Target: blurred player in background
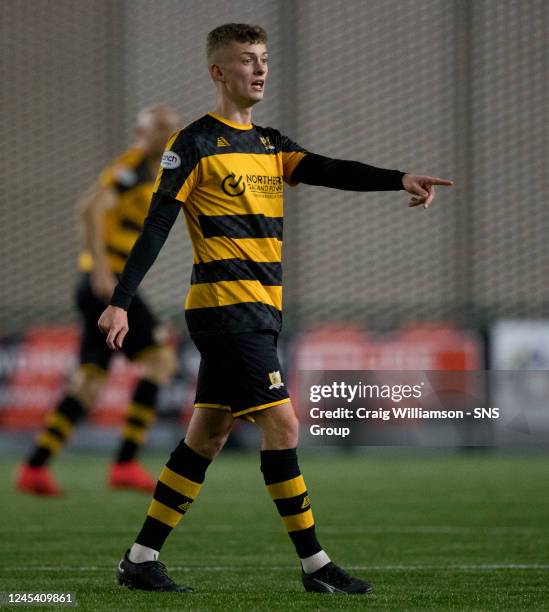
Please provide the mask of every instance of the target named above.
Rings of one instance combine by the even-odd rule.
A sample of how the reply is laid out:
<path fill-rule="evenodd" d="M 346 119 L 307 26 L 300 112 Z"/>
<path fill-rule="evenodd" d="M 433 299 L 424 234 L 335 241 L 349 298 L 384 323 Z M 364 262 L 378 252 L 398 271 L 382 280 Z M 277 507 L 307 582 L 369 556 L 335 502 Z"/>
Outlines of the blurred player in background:
<path fill-rule="evenodd" d="M 193 589 L 175 584 L 157 558 L 166 538 L 192 505 L 201 488 L 209 464 L 223 447 L 237 417 L 252 418 L 261 431 L 260 465 L 266 485 L 300 558 L 302 582 L 306 590 L 324 593 L 365 594 L 373 591 L 370 585 L 334 564 L 317 539 L 310 498 L 297 461 L 298 421 L 288 395 L 277 354 L 277 339 L 282 320 L 282 263 L 283 183 L 302 183 L 356 191 L 405 190 L 412 194 L 410 205 L 428 207 L 435 197 L 434 185 L 451 185 L 451 181 L 373 167 L 359 162 L 333 159 L 310 153 L 273 129 L 252 124 L 252 107 L 262 100 L 269 69 L 264 28 L 242 24 L 225 24 L 208 35 L 207 54 L 211 77 L 218 91 L 216 108 L 172 137 L 163 158 L 147 222 L 130 255 L 110 303 L 98 322 L 112 349 L 123 347 L 128 329 L 127 310 L 143 276 L 154 261 L 182 207 L 193 244 L 194 263 L 185 316 L 191 335 L 201 354 L 194 412 L 184 439 L 172 453 L 159 478 L 147 516 L 134 544 L 118 565 L 118 582 L 131 588 L 161 591 L 187 591 Z"/>
<path fill-rule="evenodd" d="M 48 468 L 49 462 L 66 442 L 74 427 L 94 405 L 104 384 L 113 353 L 105 345 L 104 338 L 97 327 L 97 319 L 110 299 L 126 260 L 143 227 L 150 203 L 155 178 L 167 139 L 180 127 L 179 116 L 168 107 L 160 105 L 143 110 L 138 114 L 135 128 L 136 142 L 103 171 L 98 181 L 82 198 L 80 211 L 85 247 L 80 256 L 81 277 L 77 289 L 77 305 L 82 321 L 82 330 L 79 367 L 72 375 L 67 391 L 54 412 L 49 415 L 30 455 L 15 477 L 18 490 L 37 495 L 56 496 L 63 494 Z M 127 357 L 142 364 L 142 377 L 138 382 L 126 415 L 120 446 L 107 476 L 110 487 L 135 489 L 149 492 L 154 490 L 155 481 L 136 460 L 136 456 L 155 417 L 155 405 L 160 385 L 168 383 L 176 368 L 176 353 L 166 342 L 165 334 L 147 305 L 140 296 L 136 296 L 128 313 L 133 328 L 122 350 Z"/>

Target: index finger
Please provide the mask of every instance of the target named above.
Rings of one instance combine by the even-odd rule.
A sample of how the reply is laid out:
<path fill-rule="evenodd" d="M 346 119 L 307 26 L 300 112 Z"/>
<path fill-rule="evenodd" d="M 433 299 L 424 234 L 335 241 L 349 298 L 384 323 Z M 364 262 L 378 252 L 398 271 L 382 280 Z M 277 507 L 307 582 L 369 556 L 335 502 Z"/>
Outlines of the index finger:
<path fill-rule="evenodd" d="M 445 179 L 433 177 L 426 177 L 426 180 L 430 183 L 435 185 L 439 185 L 452 186 L 454 181 Z"/>

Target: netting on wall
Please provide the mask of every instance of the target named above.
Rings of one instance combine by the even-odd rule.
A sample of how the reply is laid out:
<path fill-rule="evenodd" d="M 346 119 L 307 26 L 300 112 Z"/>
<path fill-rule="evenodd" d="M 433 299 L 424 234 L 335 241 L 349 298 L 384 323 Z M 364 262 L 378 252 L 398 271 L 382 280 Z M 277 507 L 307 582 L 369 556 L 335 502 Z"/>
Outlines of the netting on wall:
<path fill-rule="evenodd" d="M 445 2 L 424 2 L 379 1 L 359 3 L 325 1 L 299 4 L 298 35 L 299 74 L 297 95 L 299 139 L 314 151 L 335 157 L 356 159 L 379 166 L 452 177 L 457 155 L 453 140 L 455 83 L 452 13 Z M 297 233 L 294 237 L 299 264 L 297 301 L 300 321 L 357 319 L 363 321 L 405 315 L 427 319 L 445 314 L 454 299 L 455 258 L 452 247 L 459 190 L 440 194 L 440 203 L 429 211 L 407 208 L 408 198 L 404 192 L 361 194 L 301 187 L 296 215 Z"/>
<path fill-rule="evenodd" d="M 77 10 L 72 0 L 18 0 L 1 3 L 0 31 L 1 47 L 1 105 L 3 117 L 0 130 L 0 167 L 2 190 L 0 194 L 0 254 L 2 269 L 0 276 L 0 330 L 4 333 L 19 329 L 30 322 L 64 320 L 72 317 L 72 286 L 75 278 L 78 247 L 76 204 L 78 198 L 94 179 L 104 163 L 114 153 L 112 140 L 114 117 L 111 102 L 112 21 L 110 4 L 106 2 L 79 3 Z"/>
<path fill-rule="evenodd" d="M 493 313 L 503 316 L 524 316 L 545 317 L 549 315 L 549 251 L 547 244 L 549 233 L 549 216 L 547 202 L 549 183 L 547 168 L 549 145 L 549 123 L 547 119 L 549 104 L 549 86 L 547 76 L 549 61 L 549 4 L 543 0 L 531 0 L 519 3 L 506 0 L 501 2 L 473 3 L 472 47 L 474 60 L 471 74 L 472 92 L 472 114 L 471 180 L 473 197 L 471 207 L 474 257 L 472 261 L 471 280 L 475 303 Z"/>
<path fill-rule="evenodd" d="M 2 122 L 0 144 L 2 191 L 0 195 L 0 334 L 20 330 L 32 323 L 73 319 L 72 296 L 79 242 L 74 209 L 77 198 L 109 160 L 128 144 L 136 111 L 159 101 L 177 108 L 186 124 L 213 107 L 214 91 L 207 74 L 204 53 L 206 33 L 227 20 L 260 23 L 268 29 L 271 61 L 265 102 L 256 108 L 254 122 L 277 127 L 314 152 L 383 166 L 447 176 L 456 180 L 453 190 L 439 190 L 439 201 L 428 211 L 408 208 L 405 192 L 360 194 L 300 186 L 287 192 L 285 236 L 285 303 L 290 327 L 305 327 L 321 322 L 354 320 L 377 328 L 411 320 L 454 319 L 474 325 L 483 316 L 525 314 L 544 317 L 549 303 L 547 276 L 549 256 L 543 247 L 549 224 L 546 210 L 548 130 L 545 110 L 549 105 L 546 71 L 549 10 L 546 1 L 480 0 L 474 3 L 445 0 L 292 0 L 248 2 L 153 0 L 99 1 L 76 5 L 68 0 L 12 0 L 1 4 L 1 106 L 8 120 Z M 144 286 L 156 309 L 169 317 L 181 312 L 191 267 L 191 247 L 180 220 Z"/>

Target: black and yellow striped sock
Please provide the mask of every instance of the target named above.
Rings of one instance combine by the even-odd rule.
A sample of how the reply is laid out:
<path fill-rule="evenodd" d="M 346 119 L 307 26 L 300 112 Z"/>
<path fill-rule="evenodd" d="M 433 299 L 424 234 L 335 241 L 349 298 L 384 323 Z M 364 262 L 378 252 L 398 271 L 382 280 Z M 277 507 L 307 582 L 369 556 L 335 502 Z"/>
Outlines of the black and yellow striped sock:
<path fill-rule="evenodd" d="M 54 412 L 47 416 L 44 428 L 37 437 L 35 446 L 27 461 L 28 465 L 35 467 L 43 466 L 49 461 L 51 457 L 57 454 L 71 434 L 74 426 L 85 415 L 86 411 L 81 402 L 74 396 L 67 395 L 62 400 Z"/>
<path fill-rule="evenodd" d="M 151 381 L 141 378 L 136 387 L 126 415 L 124 427 L 122 431 L 122 442 L 116 457 L 116 462 L 127 462 L 133 460 L 144 441 L 147 432 L 154 420 L 156 415 L 155 407 L 159 389 L 158 385 Z"/>
<path fill-rule="evenodd" d="M 296 448 L 281 450 L 261 450 L 261 468 L 267 488 L 276 505 L 300 559 L 304 559 L 321 552 L 322 548 L 316 537 L 314 520 L 305 483 L 298 464 Z"/>
<path fill-rule="evenodd" d="M 159 551 L 171 531 L 186 513 L 197 496 L 204 481 L 206 470 L 212 461 L 198 454 L 181 441 L 177 448 L 173 451 L 168 462 L 161 472 L 146 519 L 142 528 L 136 539 L 136 543 Z"/>

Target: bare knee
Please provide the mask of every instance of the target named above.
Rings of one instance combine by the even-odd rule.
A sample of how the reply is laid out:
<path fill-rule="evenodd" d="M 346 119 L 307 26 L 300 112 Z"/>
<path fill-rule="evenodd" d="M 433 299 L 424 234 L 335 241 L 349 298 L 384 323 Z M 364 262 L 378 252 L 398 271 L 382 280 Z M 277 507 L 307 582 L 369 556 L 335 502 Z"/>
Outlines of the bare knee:
<path fill-rule="evenodd" d="M 210 409 L 195 409 L 185 436 L 185 443 L 193 450 L 197 453 L 205 457 L 212 459 L 221 451 L 227 440 L 234 423 L 232 415 L 218 410 Z"/>
<path fill-rule="evenodd" d="M 206 438 L 201 438 L 200 440 L 185 438 L 185 443 L 197 453 L 205 457 L 212 459 L 218 455 L 224 446 L 228 438 L 229 433 L 213 432 Z"/>
<path fill-rule="evenodd" d="M 99 394 L 105 382 L 106 377 L 106 373 L 99 368 L 93 367 L 80 367 L 72 376 L 69 385 L 68 392 L 78 400 L 86 410 L 91 409 L 96 402 Z"/>
<path fill-rule="evenodd" d="M 143 377 L 159 385 L 167 384 L 171 379 L 175 373 L 177 365 L 177 358 L 174 348 L 168 345 L 163 345 L 147 351 L 137 359 L 143 365 Z"/>
<path fill-rule="evenodd" d="M 299 422 L 289 400 L 287 403 L 264 410 L 254 415 L 256 422 L 261 429 L 262 437 L 262 450 L 278 450 L 297 447 L 299 436 Z"/>

